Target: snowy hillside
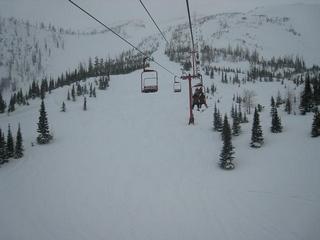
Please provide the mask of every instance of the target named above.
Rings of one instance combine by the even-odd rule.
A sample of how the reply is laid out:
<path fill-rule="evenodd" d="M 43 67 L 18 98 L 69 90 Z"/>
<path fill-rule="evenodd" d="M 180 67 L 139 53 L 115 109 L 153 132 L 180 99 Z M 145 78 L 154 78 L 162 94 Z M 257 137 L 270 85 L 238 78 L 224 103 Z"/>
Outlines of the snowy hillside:
<path fill-rule="evenodd" d="M 19 159 L 11 158 L 0 166 L 0 240 L 196 240 L 318 240 L 320 235 L 320 160 L 319 137 L 310 137 L 314 114 L 310 111 L 300 116 L 301 95 L 310 70 L 313 111 L 316 104 L 320 105 L 320 69 L 306 69 L 300 61 L 283 63 L 286 58 L 257 63 L 245 60 L 235 61 L 228 57 L 202 63 L 201 71 L 205 87 L 208 107 L 193 111 L 195 124 L 189 125 L 189 94 L 187 81 L 181 80 L 181 93 L 173 92 L 174 77 L 152 61 L 150 68 L 157 70 L 159 77 L 159 92 L 141 93 L 141 69 L 142 57 L 123 53 L 130 48 L 109 32 L 101 30 L 99 26 L 81 31 L 44 29 L 39 25 L 28 26 L 25 22 L 0 18 L 0 76 L 8 83 L 9 69 L 18 86 L 23 86 L 26 81 L 39 80 L 44 76 L 53 77 L 44 91 L 34 84 L 35 96 L 32 88 L 25 105 L 17 104 L 15 110 L 8 111 L 9 105 L 0 115 L 0 164 L 3 145 L 1 135 L 7 136 L 9 127 L 15 137 L 20 124 L 23 138 L 24 156 Z M 264 58 L 301 55 L 309 65 L 320 64 L 318 23 L 320 19 L 319 5 L 298 5 L 258 8 L 246 13 L 223 13 L 195 19 L 194 31 L 199 47 L 206 45 L 227 49 L 229 45 L 238 51 L 237 45 L 251 52 L 254 58 L 255 49 Z M 150 51 L 157 62 L 181 77 L 181 64 L 169 60 L 168 47 L 151 24 L 143 20 L 117 21 L 113 28 L 141 49 Z M 226 114 L 232 124 L 231 110 L 234 105 L 242 114 L 247 113 L 248 123 L 241 123 L 240 136 L 232 136 L 235 169 L 228 171 L 220 168 L 219 163 L 223 143 L 221 133 L 213 129 L 213 116 L 215 104 L 222 116 Z M 190 54 L 184 47 L 191 43 L 185 19 L 171 20 L 162 25 L 169 41 L 184 50 L 175 52 L 186 62 Z M 41 94 L 44 98 L 52 141 L 48 144 L 36 144 Z M 246 109 L 260 107 L 260 120 L 264 141 L 260 149 L 250 147 L 253 117 Z M 111 75 L 106 90 L 99 89 L 101 76 L 117 70 L 116 67 L 131 69 L 129 74 Z M 271 133 L 271 112 L 276 107 L 283 127 L 280 133 Z M 278 106 L 271 109 L 270 104 L 271 97 L 276 98 Z M 121 65 L 109 64 L 120 55 Z M 85 90 L 96 89 L 97 97 L 91 96 Z M 73 88 L 77 89 L 73 100 L 68 100 Z M 290 101 L 290 114 L 286 111 L 285 101 Z M 200 51 L 200 59 L 204 59 L 205 52 Z M 250 101 L 244 97 L 250 92 Z M 65 102 L 66 112 L 61 111 Z M 128 8 L 135 4 L 130 1 Z"/>
<path fill-rule="evenodd" d="M 31 23 L 20 21 L 14 18 L 0 18 L 0 54 L 1 58 L 0 63 L 0 89 L 4 90 L 7 89 L 14 91 L 20 87 L 25 88 L 34 80 L 39 81 L 43 78 L 56 77 L 69 70 L 74 70 L 80 63 L 87 64 L 89 57 L 114 58 L 124 51 L 130 49 L 126 44 L 121 44 L 115 36 L 107 31 L 94 29 L 88 32 L 82 31 L 67 30 L 42 23 L 38 25 L 32 25 Z M 143 50 L 148 49 L 157 45 L 157 37 L 150 36 L 150 32 L 144 22 L 136 20 L 131 22 L 126 21 L 119 23 L 113 27 L 114 31 L 129 39 Z"/>
<path fill-rule="evenodd" d="M 263 57 L 268 58 L 282 56 L 300 56 L 304 58 L 309 66 L 315 64 L 320 65 L 320 58 L 318 53 L 320 37 L 319 31 L 317 31 L 320 20 L 320 4 L 311 5 L 296 4 L 294 5 L 286 5 L 274 7 L 257 8 L 246 13 L 230 13 L 220 14 L 199 18 L 194 25 L 199 44 L 204 44 L 212 46 L 216 48 L 226 48 L 229 44 L 233 47 L 239 46 L 251 50 L 257 50 Z M 184 29 L 183 33 L 189 36 L 188 24 L 177 26 L 173 31 Z"/>
<path fill-rule="evenodd" d="M 205 77 L 206 86 L 215 83 L 218 92 L 208 98 L 209 108 L 203 112 L 195 112 L 196 125 L 192 127 L 187 125 L 188 108 L 187 87 L 184 82 L 182 94 L 172 93 L 172 77 L 159 68 L 160 84 L 158 94 L 141 94 L 140 89 L 140 70 L 128 75 L 112 76 L 109 91 L 98 91 L 98 98 L 88 98 L 88 111 L 82 111 L 83 98 L 79 97 L 76 102 L 66 101 L 67 88 L 61 88 L 46 97 L 46 102 L 50 127 L 54 135 L 54 141 L 47 146 L 31 145 L 35 140 L 39 104 L 38 100 L 31 101 L 28 107 L 20 109 L 8 116 L 0 115 L 1 128 L 5 129 L 9 122 L 15 132 L 19 121 L 23 130 L 25 157 L 19 160 L 14 160 L 0 168 L 0 193 L 1 197 L 0 238 L 5 239 L 131 239 L 215 239 L 262 240 L 277 239 L 281 240 L 302 239 L 316 240 L 319 235 L 319 203 L 320 195 L 318 184 L 320 180 L 318 154 L 319 140 L 310 137 L 311 116 L 288 115 L 279 109 L 285 132 L 278 134 L 270 134 L 270 95 L 275 96 L 279 90 L 284 97 L 289 87 L 297 95 L 300 89 L 295 90 L 291 82 L 285 81 L 285 86 L 278 82 L 235 85 L 224 84 L 220 82 L 221 77 L 217 72 L 213 81 Z M 257 95 L 255 101 L 266 107 L 260 115 L 266 144 L 260 149 L 249 148 L 252 118 L 249 114 L 250 123 L 242 125 L 242 135 L 233 139 L 236 150 L 236 169 L 231 172 L 222 171 L 217 164 L 221 147 L 221 135 L 212 131 L 213 104 L 219 100 L 218 106 L 223 113 L 229 113 L 233 94 L 242 94 L 244 89 L 254 90 Z M 178 71 L 180 66 L 170 63 L 162 54 L 163 46 L 155 56 L 161 62 L 171 66 L 172 70 Z M 62 100 L 66 102 L 67 113 L 60 112 Z"/>
<path fill-rule="evenodd" d="M 47 73 L 46 71 L 53 54 L 60 54 L 64 48 L 64 39 L 60 34 L 50 28 L 50 30 L 45 28 L 44 26 L 40 27 L 34 26 L 27 22 L 20 21 L 14 18 L 0 18 L 0 57 L 1 55 L 0 64 L 0 89 L 11 88 L 14 92 L 19 87 L 27 84 L 33 80 L 43 78 Z"/>

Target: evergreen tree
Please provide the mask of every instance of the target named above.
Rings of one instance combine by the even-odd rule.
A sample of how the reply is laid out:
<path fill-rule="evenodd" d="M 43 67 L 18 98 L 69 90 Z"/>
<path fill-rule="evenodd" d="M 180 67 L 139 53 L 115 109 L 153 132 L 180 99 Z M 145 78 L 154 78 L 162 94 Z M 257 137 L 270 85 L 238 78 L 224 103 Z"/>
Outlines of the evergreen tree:
<path fill-rule="evenodd" d="M 92 83 L 90 83 L 89 92 L 89 97 L 92 97 L 93 91 L 92 87 Z"/>
<path fill-rule="evenodd" d="M 75 90 L 75 88 L 73 84 L 72 86 L 71 94 L 72 96 L 72 101 L 76 101 Z"/>
<path fill-rule="evenodd" d="M 215 103 L 213 118 L 214 118 L 213 123 L 213 127 L 214 131 L 216 131 L 221 132 L 222 130 L 222 119 L 220 113 L 220 112 L 217 108 Z"/>
<path fill-rule="evenodd" d="M 274 110 L 276 107 L 275 101 L 272 95 L 271 100 L 271 112 L 270 113 L 272 117 L 274 113 Z"/>
<path fill-rule="evenodd" d="M 70 101 L 70 94 L 69 89 L 67 95 L 67 100 Z"/>
<path fill-rule="evenodd" d="M 38 127 L 37 131 L 39 134 L 37 138 L 37 142 L 40 144 L 47 144 L 52 138 L 52 136 L 49 131 L 49 127 L 48 123 L 47 114 L 45 109 L 45 105 L 43 99 L 41 102 L 41 106 L 39 111 L 40 113 L 39 118 Z"/>
<path fill-rule="evenodd" d="M 286 101 L 285 110 L 288 114 L 291 114 L 292 110 L 292 105 L 290 100 L 289 97 L 288 97 Z"/>
<path fill-rule="evenodd" d="M 2 96 L 0 92 L 0 113 L 4 113 L 6 108 L 6 102 L 4 101 Z"/>
<path fill-rule="evenodd" d="M 300 106 L 300 111 L 303 116 L 306 112 L 310 112 L 312 107 L 312 103 L 313 95 L 310 82 L 310 78 L 309 74 L 308 74 L 305 81 L 305 85 L 304 90 L 301 95 Z"/>
<path fill-rule="evenodd" d="M 318 112 L 317 111 L 314 115 L 312 126 L 311 135 L 312 137 L 316 137 L 320 136 L 320 113 Z"/>
<path fill-rule="evenodd" d="M 1 129 L 0 130 L 0 164 L 1 164 L 5 163 L 7 158 L 6 153 L 6 144 L 4 135 Z"/>
<path fill-rule="evenodd" d="M 232 133 L 235 136 L 239 136 L 241 130 L 240 121 L 240 120 L 237 115 L 238 115 L 236 110 L 236 114 L 234 118 L 233 118 Z"/>
<path fill-rule="evenodd" d="M 8 158 L 12 158 L 14 155 L 14 144 L 13 137 L 11 131 L 10 125 L 8 125 L 7 143 L 6 144 L 6 154 Z"/>
<path fill-rule="evenodd" d="M 87 109 L 87 101 L 85 96 L 84 99 L 83 110 L 86 111 Z"/>
<path fill-rule="evenodd" d="M 282 128 L 281 121 L 280 117 L 278 115 L 277 108 L 275 108 L 274 111 L 272 118 L 272 121 L 271 132 L 275 133 L 279 133 L 282 132 Z"/>
<path fill-rule="evenodd" d="M 15 153 L 14 156 L 16 159 L 23 157 L 23 150 L 24 152 L 23 145 L 23 141 L 21 132 L 20 123 L 18 129 L 16 139 Z"/>
<path fill-rule="evenodd" d="M 63 101 L 61 109 L 61 112 L 66 112 L 66 107 L 64 101 Z"/>
<path fill-rule="evenodd" d="M 14 96 L 11 96 L 8 109 L 8 112 L 12 112 L 15 111 L 15 100 Z"/>
<path fill-rule="evenodd" d="M 92 96 L 96 98 L 96 88 L 94 86 L 93 90 L 92 94 L 94 95 Z"/>
<path fill-rule="evenodd" d="M 233 118 L 235 118 L 235 109 L 233 104 L 232 103 L 231 116 Z"/>
<path fill-rule="evenodd" d="M 282 103 L 282 98 L 279 90 L 277 95 L 276 102 L 276 107 L 279 107 Z"/>
<path fill-rule="evenodd" d="M 255 109 L 253 121 L 252 131 L 251 138 L 251 147 L 258 148 L 263 144 L 263 134 L 262 129 L 260 125 L 259 113 L 258 112 L 256 108 Z"/>
<path fill-rule="evenodd" d="M 234 152 L 234 148 L 231 141 L 231 133 L 230 124 L 229 126 L 227 115 L 225 115 L 224 119 L 223 128 L 222 132 L 223 146 L 220 156 L 220 162 L 219 164 L 222 169 L 234 169 L 234 165 L 232 162 L 234 158 L 233 156 Z"/>

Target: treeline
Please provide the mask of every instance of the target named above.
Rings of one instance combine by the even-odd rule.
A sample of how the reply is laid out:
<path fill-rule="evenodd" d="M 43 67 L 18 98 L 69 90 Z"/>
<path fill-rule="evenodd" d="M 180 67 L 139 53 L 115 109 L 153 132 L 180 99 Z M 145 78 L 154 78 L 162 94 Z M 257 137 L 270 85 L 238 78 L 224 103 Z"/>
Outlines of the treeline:
<path fill-rule="evenodd" d="M 23 147 L 23 141 L 21 131 L 20 124 L 19 124 L 17 132 L 15 139 L 13 137 L 10 125 L 8 125 L 7 135 L 5 136 L 4 132 L 0 127 L 0 165 L 1 165 L 7 162 L 12 158 L 16 158 L 17 159 L 23 157 L 24 148 Z"/>
<path fill-rule="evenodd" d="M 11 112 L 15 111 L 15 105 L 29 105 L 28 100 L 38 98 L 44 99 L 46 94 L 57 88 L 72 84 L 82 80 L 92 77 L 115 75 L 123 74 L 127 74 L 136 70 L 143 68 L 143 60 L 144 56 L 140 53 L 134 54 L 133 50 L 129 50 L 122 53 L 117 58 L 113 59 L 108 58 L 106 59 L 95 57 L 93 62 L 91 57 L 90 59 L 89 57 L 88 64 L 79 64 L 78 68 L 72 71 L 68 71 L 60 76 L 55 80 L 52 78 L 48 79 L 46 78 L 42 79 L 40 83 L 34 80 L 29 86 L 28 92 L 23 93 L 22 89 L 12 95 L 8 105 L 4 100 L 0 93 L 0 113 L 4 113 L 6 111 Z M 145 54 L 149 55 L 152 53 L 148 52 Z"/>

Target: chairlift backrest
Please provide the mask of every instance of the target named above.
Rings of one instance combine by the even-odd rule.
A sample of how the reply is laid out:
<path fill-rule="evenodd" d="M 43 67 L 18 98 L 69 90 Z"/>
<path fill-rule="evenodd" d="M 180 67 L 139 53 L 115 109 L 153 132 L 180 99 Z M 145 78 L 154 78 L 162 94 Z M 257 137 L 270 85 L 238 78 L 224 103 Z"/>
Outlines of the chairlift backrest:
<path fill-rule="evenodd" d="M 142 73 L 141 74 L 141 92 L 146 93 L 158 92 L 158 75 L 157 71 L 149 69 L 144 69 Z"/>

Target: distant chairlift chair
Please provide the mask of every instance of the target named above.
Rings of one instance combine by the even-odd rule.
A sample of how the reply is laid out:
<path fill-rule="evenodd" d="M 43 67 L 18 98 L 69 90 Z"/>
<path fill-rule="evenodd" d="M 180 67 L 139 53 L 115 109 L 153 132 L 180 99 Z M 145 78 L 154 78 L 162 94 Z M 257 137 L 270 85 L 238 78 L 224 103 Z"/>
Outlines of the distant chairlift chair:
<path fill-rule="evenodd" d="M 177 76 L 175 76 L 174 79 L 173 89 L 175 93 L 180 92 L 181 92 L 181 82 L 177 80 Z"/>

